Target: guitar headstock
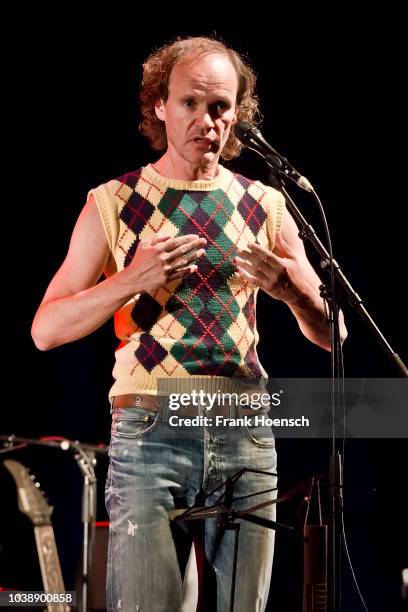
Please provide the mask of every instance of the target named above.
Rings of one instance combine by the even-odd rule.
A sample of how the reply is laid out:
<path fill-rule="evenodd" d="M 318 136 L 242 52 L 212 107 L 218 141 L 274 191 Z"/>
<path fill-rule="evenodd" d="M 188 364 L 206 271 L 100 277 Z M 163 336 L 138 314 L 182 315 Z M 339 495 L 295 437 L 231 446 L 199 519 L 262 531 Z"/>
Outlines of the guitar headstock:
<path fill-rule="evenodd" d="M 30 475 L 28 469 L 20 463 L 14 460 L 5 460 L 4 464 L 13 477 L 17 486 L 19 510 L 28 516 L 34 525 L 38 526 L 51 524 L 51 516 L 53 509 L 47 502 L 42 491 L 39 489 L 39 483 L 36 483 L 34 477 Z"/>

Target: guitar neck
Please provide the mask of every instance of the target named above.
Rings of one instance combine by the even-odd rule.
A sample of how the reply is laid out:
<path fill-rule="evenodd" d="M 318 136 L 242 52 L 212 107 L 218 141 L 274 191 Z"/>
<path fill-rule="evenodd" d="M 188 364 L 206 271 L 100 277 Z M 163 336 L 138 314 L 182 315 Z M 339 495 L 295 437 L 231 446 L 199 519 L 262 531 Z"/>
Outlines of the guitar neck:
<path fill-rule="evenodd" d="M 45 592 L 64 593 L 65 589 L 57 550 L 54 533 L 52 525 L 34 526 L 35 537 L 44 588 Z M 70 606 L 63 604 L 48 604 L 48 612 L 70 612 Z"/>

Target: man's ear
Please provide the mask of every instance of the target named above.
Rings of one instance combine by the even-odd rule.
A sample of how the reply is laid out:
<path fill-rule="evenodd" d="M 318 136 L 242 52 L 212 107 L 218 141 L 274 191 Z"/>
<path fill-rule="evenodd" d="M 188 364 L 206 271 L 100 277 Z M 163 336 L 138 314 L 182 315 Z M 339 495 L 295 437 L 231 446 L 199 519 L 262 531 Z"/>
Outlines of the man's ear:
<path fill-rule="evenodd" d="M 165 107 L 164 103 L 162 99 L 159 100 L 155 102 L 155 111 L 156 115 L 161 121 L 165 121 Z"/>

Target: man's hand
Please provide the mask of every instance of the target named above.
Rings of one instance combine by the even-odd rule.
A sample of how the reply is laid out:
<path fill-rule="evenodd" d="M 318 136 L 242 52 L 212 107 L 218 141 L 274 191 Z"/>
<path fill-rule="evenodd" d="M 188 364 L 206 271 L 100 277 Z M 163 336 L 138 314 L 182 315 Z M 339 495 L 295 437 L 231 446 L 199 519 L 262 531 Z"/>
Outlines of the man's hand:
<path fill-rule="evenodd" d="M 131 263 L 122 273 L 127 283 L 135 284 L 136 292 L 147 291 L 154 291 L 166 284 L 196 271 L 198 267 L 193 262 L 205 253 L 206 239 L 193 234 L 172 238 L 168 235 L 158 234 L 148 240 L 142 240 L 139 244 Z"/>
<path fill-rule="evenodd" d="M 240 274 L 251 286 L 258 286 L 271 296 L 286 303 L 296 318 L 302 332 L 309 340 L 327 350 L 331 348 L 330 332 L 323 300 L 320 294 L 321 281 L 311 265 L 306 255 L 303 243 L 298 234 L 298 230 L 295 222 L 289 213 L 285 211 L 282 222 L 281 232 L 277 234 L 273 252 L 254 243 L 248 244 L 247 250 L 238 250 L 239 257 L 235 257 L 235 263 Z M 347 331 L 344 324 L 343 315 L 340 311 L 340 335 L 343 341 L 347 336 Z"/>
<path fill-rule="evenodd" d="M 280 254 L 279 256 L 255 243 L 248 243 L 248 250 L 238 250 L 239 257 L 234 258 L 238 271 L 250 286 L 261 288 L 272 297 L 288 304 L 299 303 L 312 289 L 305 278 L 297 255 L 280 234 L 277 234 L 275 248 Z"/>

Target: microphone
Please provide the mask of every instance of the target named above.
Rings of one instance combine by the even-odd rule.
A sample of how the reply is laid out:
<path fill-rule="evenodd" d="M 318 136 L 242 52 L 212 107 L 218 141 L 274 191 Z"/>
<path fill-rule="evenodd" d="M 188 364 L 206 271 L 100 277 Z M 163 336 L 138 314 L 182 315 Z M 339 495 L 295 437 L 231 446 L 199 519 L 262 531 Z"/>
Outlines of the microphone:
<path fill-rule="evenodd" d="M 279 170 L 283 175 L 288 177 L 300 187 L 310 192 L 315 190 L 307 178 L 301 175 L 289 162 L 285 157 L 276 151 L 264 138 L 260 130 L 247 122 L 240 122 L 235 126 L 234 133 L 244 146 L 253 150 L 265 158 L 268 163 Z"/>

